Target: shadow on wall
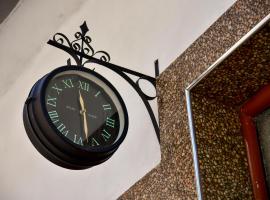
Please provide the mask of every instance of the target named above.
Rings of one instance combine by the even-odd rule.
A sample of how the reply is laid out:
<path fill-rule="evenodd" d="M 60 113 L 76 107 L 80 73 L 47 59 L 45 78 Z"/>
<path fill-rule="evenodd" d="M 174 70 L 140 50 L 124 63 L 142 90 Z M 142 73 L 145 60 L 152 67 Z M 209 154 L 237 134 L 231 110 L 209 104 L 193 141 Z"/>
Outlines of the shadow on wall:
<path fill-rule="evenodd" d="M 17 4 L 19 0 L 4 0 L 0 1 L 0 24 L 4 21 L 7 16 L 8 18 L 8 16 L 15 7 Z"/>

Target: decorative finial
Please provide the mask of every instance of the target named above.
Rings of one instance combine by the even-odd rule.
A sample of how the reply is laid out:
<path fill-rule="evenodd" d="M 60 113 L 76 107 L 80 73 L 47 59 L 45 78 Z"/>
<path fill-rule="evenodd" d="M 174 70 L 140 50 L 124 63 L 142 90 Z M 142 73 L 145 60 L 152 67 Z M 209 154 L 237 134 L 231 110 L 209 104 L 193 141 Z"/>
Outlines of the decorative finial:
<path fill-rule="evenodd" d="M 84 22 L 80 27 L 82 35 L 85 36 L 85 34 L 89 31 L 88 27 L 86 23 L 86 21 L 84 21 Z"/>

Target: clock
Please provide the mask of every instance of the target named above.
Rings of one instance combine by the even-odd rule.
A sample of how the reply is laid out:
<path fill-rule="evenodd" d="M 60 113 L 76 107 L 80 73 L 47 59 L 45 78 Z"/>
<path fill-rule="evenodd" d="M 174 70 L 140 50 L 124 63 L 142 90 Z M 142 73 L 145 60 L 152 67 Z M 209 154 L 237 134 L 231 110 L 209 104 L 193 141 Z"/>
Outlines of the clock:
<path fill-rule="evenodd" d="M 63 66 L 54 70 L 36 82 L 32 88 L 24 106 L 23 116 L 24 124 L 27 134 L 35 148 L 45 157 L 52 162 L 60 166 L 71 169 L 85 169 L 99 164 L 110 158 L 118 148 L 126 136 L 128 128 L 128 115 L 126 107 L 120 95 L 111 83 L 102 76 L 94 71 L 80 66 Z"/>

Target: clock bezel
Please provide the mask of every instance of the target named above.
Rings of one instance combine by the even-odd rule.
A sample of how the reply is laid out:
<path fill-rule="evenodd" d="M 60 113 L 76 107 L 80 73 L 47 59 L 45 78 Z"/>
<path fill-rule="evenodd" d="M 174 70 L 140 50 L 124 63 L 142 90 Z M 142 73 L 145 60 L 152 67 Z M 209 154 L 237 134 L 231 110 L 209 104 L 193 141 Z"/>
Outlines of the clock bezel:
<path fill-rule="evenodd" d="M 109 158 L 117 149 L 126 137 L 128 126 L 128 113 L 123 99 L 113 85 L 105 78 L 92 70 L 79 66 L 70 65 L 68 66 L 63 66 L 56 69 L 46 75 L 37 82 L 33 87 L 30 93 L 29 98 L 33 99 L 27 106 L 24 112 L 24 121 L 25 126 L 31 126 L 32 131 L 28 128 L 27 134 L 34 145 L 40 152 L 43 155 L 56 164 L 68 168 L 74 168 L 61 163 L 61 159 L 70 163 L 75 164 L 76 169 L 78 164 L 78 168 L 89 168 L 85 166 L 96 165 L 95 163 L 103 162 Z M 112 144 L 107 146 L 93 147 L 89 146 L 85 147 L 75 144 L 59 132 L 52 122 L 47 112 L 45 96 L 47 87 L 50 81 L 58 74 L 67 71 L 80 71 L 91 74 L 99 79 L 111 89 L 117 98 L 123 111 L 124 119 L 124 127 L 122 133 L 117 133 L 122 135 Z M 53 155 L 46 155 L 43 149 L 44 147 L 50 151 L 51 153 L 60 158 L 60 164 L 49 158 Z M 42 149 L 37 146 L 43 145 Z M 28 123 L 26 118 L 30 121 Z M 34 140 L 40 140 L 38 141 L 33 141 Z"/>

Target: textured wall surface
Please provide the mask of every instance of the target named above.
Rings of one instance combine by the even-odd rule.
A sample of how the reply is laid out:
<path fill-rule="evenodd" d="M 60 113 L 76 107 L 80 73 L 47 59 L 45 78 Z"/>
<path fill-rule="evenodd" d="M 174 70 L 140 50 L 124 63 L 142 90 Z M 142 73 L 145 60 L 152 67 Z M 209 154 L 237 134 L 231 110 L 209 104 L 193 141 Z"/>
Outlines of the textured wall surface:
<path fill-rule="evenodd" d="M 149 173 L 126 192 L 120 199 L 197 199 L 195 187 L 193 163 L 190 136 L 188 128 L 185 94 L 185 88 L 242 37 L 268 14 L 270 10 L 270 5 L 268 1 L 263 1 L 255 0 L 251 1 L 245 0 L 239 0 L 201 36 L 162 73 L 158 81 L 158 93 L 161 135 L 161 143 L 162 159 L 160 165 Z M 250 198 L 250 189 L 248 186 L 249 178 L 243 175 L 241 182 L 248 181 L 241 188 L 244 192 L 243 197 Z M 233 163 L 238 167 L 239 166 L 246 170 L 246 163 L 245 159 L 239 159 Z M 228 187 L 235 189 L 240 183 L 233 186 L 223 185 L 219 184 L 217 179 L 217 185 L 224 189 Z M 223 112 L 229 112 L 236 121 L 236 115 L 234 111 L 226 108 Z M 243 146 L 239 145 L 232 151 L 237 150 L 243 151 Z M 213 188 L 205 188 L 211 193 Z M 233 165 L 229 171 L 234 172 Z M 238 134 L 232 131 L 232 134 Z M 224 152 L 228 151 L 227 147 Z M 227 144 L 232 145 L 233 143 Z"/>
<path fill-rule="evenodd" d="M 213 98 L 226 105 L 236 107 L 241 105 L 248 99 L 255 94 L 257 90 L 270 81 L 270 23 L 268 23 L 236 50 L 227 58 L 204 79 L 194 88 L 191 90 L 195 93 L 205 96 L 209 98 Z"/>
<path fill-rule="evenodd" d="M 270 23 L 267 23 L 241 46 L 228 57 L 224 61 L 202 80 L 191 90 L 192 96 L 192 105 L 196 135 L 196 141 L 197 145 L 203 196 L 207 199 L 213 198 L 240 199 L 252 199 L 252 191 L 244 142 L 241 133 L 239 117 L 239 106 L 243 104 L 258 91 L 258 89 L 270 82 Z"/>
<path fill-rule="evenodd" d="M 244 142 L 240 130 L 239 114 L 237 110 L 232 107 L 229 107 L 219 102 L 214 99 L 210 99 L 197 94 L 192 94 L 192 107 L 196 132 L 196 139 L 200 173 L 203 197 L 206 199 L 252 199 L 253 194 L 252 193 L 251 182 L 248 169 L 247 157 Z"/>

